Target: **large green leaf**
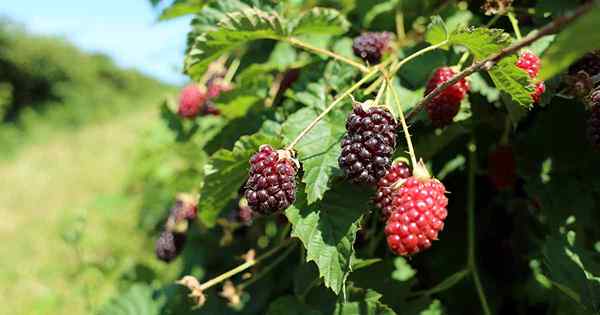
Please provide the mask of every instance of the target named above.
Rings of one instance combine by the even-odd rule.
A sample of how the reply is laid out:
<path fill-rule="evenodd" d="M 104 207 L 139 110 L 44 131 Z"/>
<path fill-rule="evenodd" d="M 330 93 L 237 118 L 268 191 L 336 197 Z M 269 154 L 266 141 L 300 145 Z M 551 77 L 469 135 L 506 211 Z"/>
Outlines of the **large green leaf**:
<path fill-rule="evenodd" d="M 172 5 L 164 9 L 159 18 L 159 20 L 168 20 L 187 15 L 196 13 L 201 11 L 203 7 L 207 4 L 208 0 L 176 0 Z"/>
<path fill-rule="evenodd" d="M 306 185 L 307 200 L 309 205 L 322 199 L 324 195 L 329 189 L 329 183 L 333 174 L 338 168 L 338 160 L 341 150 L 339 143 L 345 132 L 345 116 L 343 112 L 339 111 L 334 111 L 317 123 L 318 124 L 305 135 L 295 147 L 299 159 L 302 163 L 304 171 L 304 175 L 302 180 Z M 287 143 L 291 142 L 304 128 L 307 124 L 315 119 L 318 115 L 320 111 L 314 108 L 306 108 L 302 109 L 291 115 L 283 126 L 283 135 Z"/>
<path fill-rule="evenodd" d="M 516 66 L 517 56 L 513 55 L 504 58 L 495 65 L 489 70 L 489 74 L 496 87 L 501 91 L 505 92 L 511 96 L 514 102 L 524 107 L 530 107 L 532 103 L 531 93 L 533 92 L 531 81 L 527 73 Z M 498 29 L 478 28 L 466 28 L 456 32 L 451 35 L 451 42 L 456 45 L 464 46 L 470 50 L 477 60 L 482 60 L 510 45 L 511 39 L 509 35 L 502 30 Z"/>
<path fill-rule="evenodd" d="M 352 288 L 349 291 L 350 295 L 347 301 L 340 301 L 336 306 L 334 314 L 339 315 L 395 315 L 396 313 L 389 307 L 379 301 L 381 299 L 382 295 L 375 291 Z"/>
<path fill-rule="evenodd" d="M 444 22 L 440 16 L 433 16 L 425 34 L 425 40 L 433 45 L 438 44 L 444 41 L 449 39 L 449 35 L 448 30 Z"/>
<path fill-rule="evenodd" d="M 296 21 L 290 22 L 291 34 L 294 35 L 312 35 L 316 34 L 339 35 L 344 33 L 349 29 L 350 24 L 343 15 L 336 10 L 324 8 L 313 8 L 300 16 Z"/>
<path fill-rule="evenodd" d="M 229 51 L 250 41 L 261 39 L 282 39 L 287 33 L 287 28 L 282 18 L 275 12 L 267 12 L 253 8 L 230 13 L 217 24 L 218 28 L 213 31 L 197 35 L 193 40 L 193 44 L 185 59 L 185 69 L 187 73 L 195 79 L 199 79 L 207 69 L 210 63 Z"/>
<path fill-rule="evenodd" d="M 261 133 L 250 136 L 242 136 L 235 144 L 233 150 L 228 150 L 222 149 L 216 152 L 211 156 L 210 160 L 205 169 L 206 175 L 206 179 L 200 195 L 200 200 L 198 205 L 199 217 L 204 224 L 210 227 L 214 226 L 216 220 L 219 214 L 229 201 L 238 195 L 238 191 L 247 179 L 249 166 L 248 162 L 251 156 L 255 153 L 262 144 L 269 144 L 275 147 L 280 146 L 280 139 L 272 136 L 268 136 Z"/>
<path fill-rule="evenodd" d="M 339 184 L 325 196 L 324 200 L 319 202 L 308 205 L 304 191 L 298 191 L 297 202 L 286 210 L 286 216 L 292 224 L 292 236 L 300 239 L 306 249 L 306 260 L 315 262 L 318 266 L 320 275 L 324 280 L 324 284 L 338 294 L 343 288 L 346 279 L 351 270 L 351 261 L 354 254 L 353 246 L 363 211 L 368 207 L 368 196 L 361 188 L 347 184 Z"/>
<path fill-rule="evenodd" d="M 165 298 L 163 297 L 157 300 L 153 299 L 153 290 L 150 286 L 143 284 L 135 284 L 124 293 L 118 296 L 110 301 L 102 307 L 99 313 L 101 315 L 137 315 L 141 314 L 148 315 L 157 315 L 161 314 L 161 309 L 165 303 Z"/>
<path fill-rule="evenodd" d="M 557 74 L 568 67 L 572 63 L 585 53 L 600 47 L 600 32 L 597 31 L 600 29 L 600 7 L 596 7 L 559 33 L 552 45 L 546 51 L 542 58 L 540 74 L 540 79 L 545 80 Z"/>

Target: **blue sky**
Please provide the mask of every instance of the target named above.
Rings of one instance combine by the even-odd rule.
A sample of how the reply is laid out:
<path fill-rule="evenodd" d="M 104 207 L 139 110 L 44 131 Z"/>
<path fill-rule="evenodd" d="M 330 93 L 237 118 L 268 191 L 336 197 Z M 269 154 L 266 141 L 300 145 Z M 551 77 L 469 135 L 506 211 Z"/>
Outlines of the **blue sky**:
<path fill-rule="evenodd" d="M 186 81 L 186 77 L 181 74 L 181 68 L 187 32 L 189 28 L 189 18 L 185 17 L 171 21 L 156 23 L 158 12 L 145 0 L 0 0 L 0 16 L 6 16 L 15 21 L 23 24 L 31 33 L 54 35 L 64 37 L 85 51 L 102 52 L 112 57 L 119 65 L 130 68 L 135 68 L 152 76 L 167 82 L 180 84 Z"/>

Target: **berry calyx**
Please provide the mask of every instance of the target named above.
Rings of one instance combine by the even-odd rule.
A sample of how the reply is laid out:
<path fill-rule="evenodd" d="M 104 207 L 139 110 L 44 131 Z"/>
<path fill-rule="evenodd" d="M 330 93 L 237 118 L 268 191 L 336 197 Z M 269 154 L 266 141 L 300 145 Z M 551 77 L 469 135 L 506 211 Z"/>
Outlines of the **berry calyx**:
<path fill-rule="evenodd" d="M 517 61 L 516 66 L 526 71 L 531 79 L 535 79 L 539 73 L 540 67 L 540 58 L 533 53 L 525 50 L 521 52 Z M 531 95 L 534 105 L 540 102 L 541 96 L 545 91 L 545 85 L 543 81 L 542 81 L 535 83 L 534 91 Z"/>
<path fill-rule="evenodd" d="M 296 186 L 296 181 L 295 177 L 299 167 L 298 162 L 292 157 L 290 152 L 286 150 L 274 150 L 270 145 L 262 145 L 259 150 L 250 160 L 250 173 L 249 178 L 245 186 L 245 191 L 244 195 L 250 208 L 253 212 L 264 215 L 267 215 L 284 210 L 291 205 L 295 200 Z"/>
<path fill-rule="evenodd" d="M 369 106 L 365 103 L 355 103 L 353 110 L 349 115 L 346 122 L 346 134 L 341 143 L 342 151 L 338 161 L 340 167 L 351 182 L 371 185 L 375 185 L 380 178 L 384 176 L 391 163 L 391 158 L 396 146 L 396 131 L 397 124 L 392 115 L 386 108 L 379 106 Z"/>
<path fill-rule="evenodd" d="M 186 240 L 186 235 L 181 233 L 176 233 L 169 231 L 163 231 L 156 242 L 155 247 L 155 253 L 158 259 L 163 260 L 161 261 L 169 262 L 176 258 L 180 254 L 184 247 Z"/>
<path fill-rule="evenodd" d="M 393 206 L 392 202 L 393 198 L 393 192 L 396 191 L 398 185 L 402 185 L 403 180 L 411 176 L 412 174 L 411 170 L 407 163 L 403 161 L 394 161 L 385 176 L 380 179 L 377 185 L 377 192 L 374 201 L 376 205 L 381 211 L 382 219 L 386 220 L 389 217 L 393 210 Z"/>
<path fill-rule="evenodd" d="M 465 78 L 448 87 L 429 102 L 426 107 L 428 115 L 434 127 L 439 128 L 449 125 L 460 109 L 460 104 L 469 90 L 469 85 Z M 429 80 L 426 87 L 425 95 L 428 94 L 440 85 L 452 78 L 456 73 L 451 67 L 442 67 L 437 69 Z"/>
<path fill-rule="evenodd" d="M 448 200 L 445 195 L 446 190 L 443 184 L 435 178 L 422 178 L 415 175 L 406 179 L 393 195 L 393 210 L 386 224 L 385 231 L 388 246 L 395 254 L 403 256 L 412 255 L 431 247 L 433 241 L 438 239 L 439 232 L 443 230 L 444 221 L 447 216 L 447 206 Z M 415 170 L 420 167 L 424 165 L 416 165 Z"/>
<path fill-rule="evenodd" d="M 511 188 L 515 185 L 517 177 L 516 170 L 516 162 L 512 148 L 510 145 L 498 145 L 488 156 L 488 174 L 491 181 L 495 188 L 499 190 Z"/>
<path fill-rule="evenodd" d="M 194 118 L 199 114 L 202 109 L 203 105 L 207 98 L 207 95 L 195 84 L 190 84 L 183 88 L 180 94 L 179 103 L 178 113 L 181 117 L 188 118 Z"/>
<path fill-rule="evenodd" d="M 378 64 L 381 60 L 383 53 L 389 48 L 389 44 L 392 34 L 388 32 L 367 32 L 362 34 L 354 39 L 352 48 L 355 55 L 370 64 Z"/>

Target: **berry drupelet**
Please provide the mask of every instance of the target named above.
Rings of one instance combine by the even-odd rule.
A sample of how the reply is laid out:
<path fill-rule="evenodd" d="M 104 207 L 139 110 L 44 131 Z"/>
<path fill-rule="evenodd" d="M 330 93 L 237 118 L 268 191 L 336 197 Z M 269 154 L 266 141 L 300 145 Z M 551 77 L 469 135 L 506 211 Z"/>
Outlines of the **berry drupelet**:
<path fill-rule="evenodd" d="M 380 179 L 377 186 L 377 192 L 374 201 L 376 205 L 381 211 L 382 219 L 387 220 L 392 212 L 393 208 L 393 192 L 396 191 L 397 186 L 401 185 L 406 178 L 410 177 L 412 173 L 407 163 L 400 161 L 395 161 L 387 172 L 385 176 Z"/>
<path fill-rule="evenodd" d="M 262 145 L 259 150 L 250 160 L 250 175 L 245 187 L 245 191 L 244 195 L 251 210 L 255 213 L 267 215 L 284 210 L 291 205 L 295 200 L 296 186 L 296 181 L 295 177 L 299 167 L 298 163 L 291 155 L 289 151 L 283 150 L 274 150 L 270 145 Z"/>
<path fill-rule="evenodd" d="M 346 134 L 341 142 L 342 150 L 341 154 L 338 160 L 340 167 L 351 182 L 363 184 L 375 185 L 380 178 L 384 176 L 391 163 L 391 158 L 396 146 L 396 130 L 397 124 L 392 115 L 386 108 L 378 106 L 368 106 L 364 103 L 355 103 L 353 110 L 349 115 L 346 122 Z"/>

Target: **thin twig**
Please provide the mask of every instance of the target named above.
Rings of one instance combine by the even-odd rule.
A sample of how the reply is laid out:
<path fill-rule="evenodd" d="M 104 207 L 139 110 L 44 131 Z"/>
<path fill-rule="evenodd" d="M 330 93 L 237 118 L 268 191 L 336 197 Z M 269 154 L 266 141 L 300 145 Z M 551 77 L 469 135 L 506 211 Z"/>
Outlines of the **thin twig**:
<path fill-rule="evenodd" d="M 340 55 L 328 50 L 313 46 L 305 42 L 293 37 L 290 37 L 284 40 L 288 42 L 288 43 L 316 53 L 326 55 L 335 59 L 341 61 L 350 65 L 358 69 L 363 72 L 369 72 L 369 68 L 362 64 L 344 56 Z"/>
<path fill-rule="evenodd" d="M 399 96 L 390 81 L 387 82 L 389 89 L 392 93 L 395 103 L 399 110 L 400 119 L 403 130 L 407 144 L 411 161 L 412 166 L 414 169 L 417 165 L 417 161 L 415 153 L 409 132 L 409 130 L 402 109 Z M 386 79 L 389 80 L 387 77 L 386 75 Z"/>
<path fill-rule="evenodd" d="M 462 79 L 472 74 L 481 70 L 488 70 L 503 58 L 508 56 L 529 45 L 542 37 L 553 33 L 565 26 L 571 23 L 579 17 L 590 10 L 595 4 L 595 2 L 588 2 L 580 7 L 570 14 L 562 16 L 556 19 L 540 29 L 535 33 L 529 35 L 496 53 L 480 61 L 474 63 L 450 79 L 439 86 L 424 97 L 407 115 L 407 119 L 413 119 L 423 108 L 427 104 L 447 88 Z"/>
<path fill-rule="evenodd" d="M 261 271 L 253 276 L 248 280 L 238 285 L 238 288 L 240 291 L 243 290 L 254 283 L 262 278 L 271 271 L 285 259 L 296 247 L 296 243 L 288 248 L 280 255 L 268 265 L 264 267 Z"/>

